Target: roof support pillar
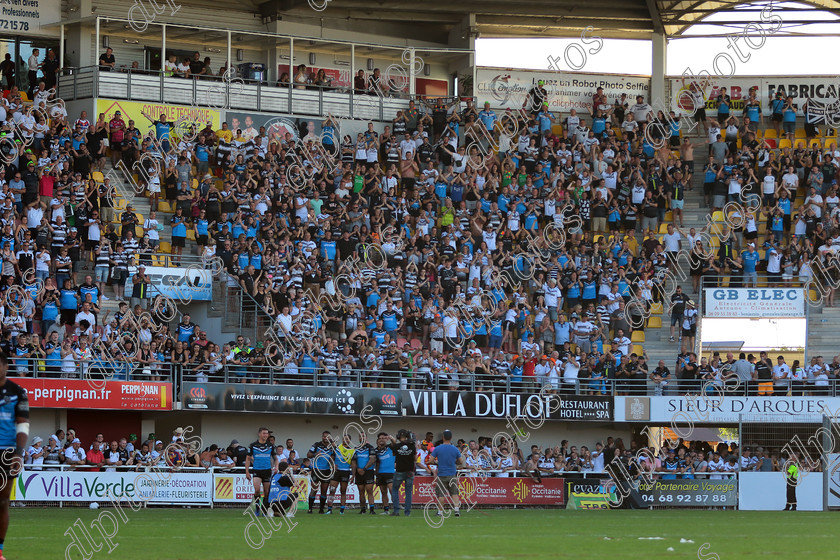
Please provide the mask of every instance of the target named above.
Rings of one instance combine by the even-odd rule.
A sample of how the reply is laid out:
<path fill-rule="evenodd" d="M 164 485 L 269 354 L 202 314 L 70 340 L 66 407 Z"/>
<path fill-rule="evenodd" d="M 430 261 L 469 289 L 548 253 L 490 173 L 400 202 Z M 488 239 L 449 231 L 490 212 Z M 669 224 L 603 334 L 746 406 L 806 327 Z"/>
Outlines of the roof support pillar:
<path fill-rule="evenodd" d="M 665 79 L 667 60 L 667 40 L 664 33 L 653 33 L 651 38 L 652 48 L 652 61 L 650 102 L 655 105 L 657 99 L 662 100 L 663 106 L 667 107 L 671 106 L 666 97 Z"/>

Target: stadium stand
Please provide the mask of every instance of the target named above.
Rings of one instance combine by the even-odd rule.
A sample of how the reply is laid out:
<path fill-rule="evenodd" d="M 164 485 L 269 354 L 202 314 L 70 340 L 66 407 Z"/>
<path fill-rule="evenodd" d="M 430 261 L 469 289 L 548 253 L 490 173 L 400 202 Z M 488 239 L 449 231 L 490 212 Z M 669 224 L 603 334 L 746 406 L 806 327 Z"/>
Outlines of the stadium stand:
<path fill-rule="evenodd" d="M 271 141 L 262 131 L 208 127 L 186 136 L 148 115 L 158 141 L 143 140 L 137 123 L 53 114 L 43 123 L 13 87 L 3 98 L 4 111 L 35 141 L 4 169 L 3 289 L 17 303 L 6 305 L 0 346 L 14 357 L 17 375 L 77 376 L 92 347 L 126 348 L 124 378 L 164 379 L 178 368 L 187 380 L 237 380 L 258 383 L 521 391 L 548 383 L 556 390 L 594 394 L 643 394 L 684 392 L 704 380 L 721 386 L 734 376 L 735 356 L 696 356 L 696 312 L 701 286 L 795 286 L 809 280 L 811 257 L 827 258 L 840 243 L 840 202 L 836 190 L 840 154 L 831 137 L 817 137 L 823 144 L 771 147 L 768 123 L 708 122 L 708 139 L 684 136 L 643 100 L 633 105 L 595 95 L 591 129 L 574 115 L 552 114 L 541 105 L 546 91 L 534 88 L 521 112 L 478 110 L 469 99 L 418 100 L 391 120 L 383 134 L 370 130 L 323 145 L 307 136 Z M 184 266 L 215 255 L 222 259 L 228 290 L 241 291 L 253 304 L 253 313 L 273 334 L 211 342 L 190 319 L 167 321 L 136 265 Z M 801 355 L 788 354 L 789 374 L 766 356 L 744 356 L 753 370 L 760 359 L 777 370 L 776 391 L 818 394 L 840 374 L 840 359 L 825 360 L 812 351 L 809 365 Z M 159 161 L 161 174 L 148 184 L 135 175 L 144 192 L 128 200 L 115 193 L 105 176 L 120 160 L 129 169 L 138 161 Z M 662 273 L 686 264 L 673 261 L 680 248 L 690 252 L 687 281 L 663 303 Z M 550 249 L 540 240 L 549 225 L 564 230 L 565 243 Z M 737 229 L 726 202 L 754 203 Z M 830 344 L 833 291 L 829 290 L 826 308 L 819 310 Z M 382 93 L 383 84 L 373 76 L 356 83 L 357 90 Z M 342 292 L 340 308 L 318 307 L 326 292 Z M 376 266 L 367 258 L 371 246 L 381 247 L 385 261 Z M 294 78 L 307 87 L 323 87 L 315 75 Z M 521 249 L 537 246 L 540 258 Z"/>

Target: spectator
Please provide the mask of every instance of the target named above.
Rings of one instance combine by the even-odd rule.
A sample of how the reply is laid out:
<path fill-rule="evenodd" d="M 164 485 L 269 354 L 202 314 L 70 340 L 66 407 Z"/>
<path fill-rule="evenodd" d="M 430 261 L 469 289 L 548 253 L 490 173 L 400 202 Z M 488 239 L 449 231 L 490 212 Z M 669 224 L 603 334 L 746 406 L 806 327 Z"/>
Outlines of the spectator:
<path fill-rule="evenodd" d="M 98 61 L 100 71 L 110 71 L 115 68 L 115 58 L 113 54 L 113 48 L 107 47 L 105 53 L 101 54 Z M 37 55 L 37 49 L 32 53 Z"/>

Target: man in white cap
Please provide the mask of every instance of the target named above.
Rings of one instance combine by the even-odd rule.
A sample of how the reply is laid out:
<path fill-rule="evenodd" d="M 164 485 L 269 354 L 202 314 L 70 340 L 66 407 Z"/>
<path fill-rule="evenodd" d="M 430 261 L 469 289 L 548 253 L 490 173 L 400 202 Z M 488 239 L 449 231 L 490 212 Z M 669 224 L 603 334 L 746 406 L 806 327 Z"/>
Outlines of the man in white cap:
<path fill-rule="evenodd" d="M 86 465 L 86 453 L 81 447 L 79 438 L 74 438 L 71 442 L 71 446 L 65 450 L 65 465 L 74 466 Z"/>

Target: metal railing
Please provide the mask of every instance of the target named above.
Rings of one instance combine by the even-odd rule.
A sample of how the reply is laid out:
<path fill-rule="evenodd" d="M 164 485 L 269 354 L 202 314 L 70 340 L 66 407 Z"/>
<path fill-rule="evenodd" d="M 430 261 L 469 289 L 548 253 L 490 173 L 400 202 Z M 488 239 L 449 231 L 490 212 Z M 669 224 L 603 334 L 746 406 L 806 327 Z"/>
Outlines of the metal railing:
<path fill-rule="evenodd" d="M 9 359 L 8 376 L 44 379 L 64 379 L 87 380 L 97 384 L 102 381 L 163 382 L 176 383 L 181 377 L 180 371 L 181 365 L 163 362 L 159 362 L 147 364 L 117 356 L 107 360 L 101 360 L 94 358 L 82 360 L 74 359 L 72 364 L 66 363 L 59 357 L 18 358 L 11 355 Z"/>
<path fill-rule="evenodd" d="M 544 378 L 517 378 L 492 374 L 476 375 L 467 372 L 439 374 L 432 374 L 424 369 L 412 371 L 352 369 L 330 371 L 318 366 L 296 365 L 292 368 L 276 365 L 253 365 L 205 363 L 201 365 L 162 363 L 145 364 L 131 361 L 75 361 L 72 371 L 58 358 L 20 358 L 10 357 L 8 376 L 48 379 L 88 380 L 97 384 L 102 381 L 171 382 L 177 398 L 183 382 L 204 383 L 239 383 L 301 387 L 330 387 L 366 389 L 494 392 L 536 394 L 541 391 L 572 396 L 659 396 L 708 395 L 716 400 L 723 390 L 698 380 L 672 379 L 664 386 L 649 380 L 617 379 L 579 379 L 573 382 L 562 381 L 553 382 Z M 792 396 L 831 397 L 840 396 L 840 377 L 827 380 L 825 385 L 815 385 L 813 381 L 794 382 L 783 386 L 760 386 L 758 381 L 726 386 L 725 391 L 728 396 Z"/>
<path fill-rule="evenodd" d="M 717 399 L 723 389 L 708 385 L 704 381 L 672 379 L 664 386 L 649 380 L 617 379 L 579 379 L 573 382 L 560 381 L 552 382 L 544 378 L 516 378 L 491 374 L 481 375 L 462 373 L 431 374 L 424 370 L 408 371 L 352 369 L 333 372 L 318 366 L 295 365 L 292 369 L 284 366 L 223 364 L 219 366 L 206 365 L 198 370 L 187 365 L 181 369 L 181 382 L 266 384 L 302 387 L 335 387 L 404 390 L 465 391 L 486 391 L 512 393 L 537 393 L 547 386 L 546 391 L 560 394 L 582 396 L 677 396 L 706 394 Z M 725 390 L 728 396 L 796 396 L 812 396 L 819 397 L 840 395 L 840 378 L 828 380 L 828 385 L 817 386 L 812 382 L 797 382 L 781 391 L 781 386 L 772 388 L 760 387 L 757 381 L 727 386 Z"/>
<path fill-rule="evenodd" d="M 421 100 L 424 96 L 393 92 L 388 96 L 356 93 L 352 87 L 323 87 L 309 84 L 303 89 L 253 80 L 231 81 L 218 76 L 195 78 L 165 76 L 164 72 L 126 69 L 102 72 L 97 65 L 77 68 L 66 68 L 58 78 L 57 95 L 65 101 L 92 98 L 109 98 L 228 109 L 286 114 L 321 116 L 331 114 L 337 117 L 380 121 L 392 118 L 396 111 L 408 108 L 409 100 Z"/>
<path fill-rule="evenodd" d="M 22 472 L 60 471 L 67 472 L 93 472 L 97 469 L 103 472 L 136 472 L 141 473 L 158 471 L 163 472 L 202 473 L 245 474 L 245 468 L 241 466 L 224 467 L 214 466 L 170 466 L 162 457 L 153 464 L 112 466 L 52 464 L 25 464 Z M 715 477 L 722 479 L 736 478 L 740 471 L 722 472 L 697 472 L 673 474 L 666 471 L 646 471 L 646 476 L 653 480 L 683 479 L 711 479 Z M 529 477 L 533 474 L 520 467 L 503 469 L 497 468 L 458 468 L 458 474 L 478 476 L 482 474 L 493 476 L 504 474 L 513 477 Z M 539 469 L 541 477 L 562 476 L 609 479 L 610 475 L 604 470 L 569 470 L 563 469 Z M 431 476 L 418 464 L 417 476 Z M 302 474 L 309 473 L 309 469 L 304 468 Z"/>

